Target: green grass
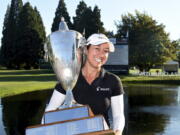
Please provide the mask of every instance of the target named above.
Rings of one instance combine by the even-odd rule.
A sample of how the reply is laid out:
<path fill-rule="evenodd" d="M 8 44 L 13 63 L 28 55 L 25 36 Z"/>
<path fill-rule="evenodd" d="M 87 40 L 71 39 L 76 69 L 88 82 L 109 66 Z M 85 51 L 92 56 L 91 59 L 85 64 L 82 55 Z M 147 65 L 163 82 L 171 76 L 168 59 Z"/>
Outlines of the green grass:
<path fill-rule="evenodd" d="M 151 75 L 153 76 L 144 76 L 134 75 L 139 73 L 139 71 L 135 69 L 136 70 L 131 70 L 128 72 L 132 75 L 127 76 L 123 76 L 121 77 L 123 82 L 126 83 L 143 83 L 144 85 L 144 83 L 148 84 L 146 83 L 157 84 L 169 84 L 180 85 L 180 76 L 174 75 L 161 75 L 162 71 L 162 69 L 150 69 L 149 73 L 153 74 Z M 158 70 L 159 71 L 159 75 L 157 75 L 156 71 Z M 179 71 L 180 73 L 180 68 Z"/>
<path fill-rule="evenodd" d="M 151 73 L 156 73 L 157 70 L 158 70 L 160 74 L 162 71 L 162 69 L 151 69 L 148 71 Z M 135 69 L 131 69 L 128 71 L 132 74 L 137 73 L 139 73 L 139 70 Z"/>
<path fill-rule="evenodd" d="M 172 85 L 170 84 L 175 85 L 180 85 L 180 76 L 140 76 L 130 75 L 128 76 L 120 76 L 121 79 L 123 83 L 128 83 L 132 84 L 134 83 L 141 84 L 139 83 L 148 84 L 167 84 Z"/>
<path fill-rule="evenodd" d="M 49 70 L 0 70 L 0 97 L 4 97 L 14 95 L 20 94 L 33 91 L 40 90 L 52 89 L 54 86 L 56 82 L 56 80 L 55 76 L 53 72 Z"/>
<path fill-rule="evenodd" d="M 20 94 L 27 92 L 35 91 L 40 90 L 44 90 L 53 89 L 56 83 L 56 78 L 52 70 L 9 70 L 1 69 L 0 72 L 0 97 L 4 97 L 9 96 Z M 180 76 L 133 76 L 135 75 L 121 76 L 120 74 L 120 77 L 123 83 L 126 84 L 171 84 L 180 85 Z"/>

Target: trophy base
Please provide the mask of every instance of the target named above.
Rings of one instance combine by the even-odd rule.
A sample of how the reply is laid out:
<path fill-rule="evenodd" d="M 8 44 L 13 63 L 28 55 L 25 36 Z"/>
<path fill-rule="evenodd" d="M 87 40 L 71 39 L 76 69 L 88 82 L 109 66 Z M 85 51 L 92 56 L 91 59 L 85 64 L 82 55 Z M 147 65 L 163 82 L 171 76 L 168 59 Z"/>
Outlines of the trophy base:
<path fill-rule="evenodd" d="M 77 103 L 74 99 L 74 95 L 73 97 L 72 89 L 71 91 L 70 89 L 66 91 L 65 101 L 64 101 L 63 105 L 60 106 L 60 109 L 74 107 L 79 105 Z"/>
<path fill-rule="evenodd" d="M 82 104 L 78 104 L 76 101 L 72 101 L 72 103 L 68 104 L 70 105 L 64 104 L 59 107 L 59 109 L 62 109 L 74 107 L 84 106 Z"/>
<path fill-rule="evenodd" d="M 104 130 L 102 131 L 92 132 L 80 134 L 78 135 L 115 135 L 115 132 L 112 130 Z"/>
<path fill-rule="evenodd" d="M 59 109 L 57 110 L 46 112 L 45 112 L 44 116 L 44 120 L 45 124 L 38 125 L 32 126 L 26 128 L 26 135 L 47 135 L 47 133 L 50 135 L 69 135 L 80 134 L 95 135 L 112 135 L 114 134 L 110 134 L 109 128 L 103 116 L 102 115 L 98 115 L 94 116 L 94 115 L 90 108 L 86 105 L 75 104 L 74 103 L 75 107 Z"/>
<path fill-rule="evenodd" d="M 50 135 L 69 135 L 80 134 L 101 131 L 106 130 L 105 127 L 104 123 L 104 119 L 102 115 L 97 115 L 95 116 L 85 117 L 83 118 L 71 120 L 55 122 L 54 123 L 50 123 L 42 125 L 38 125 L 29 127 L 26 129 L 26 135 L 46 135 L 48 133 Z"/>
<path fill-rule="evenodd" d="M 90 108 L 88 108 L 90 107 L 86 105 L 74 104 L 74 106 L 69 108 L 61 108 L 57 110 L 45 112 L 44 117 L 44 124 L 55 122 L 62 121 L 71 120 L 85 117 L 94 116 L 94 115 Z"/>

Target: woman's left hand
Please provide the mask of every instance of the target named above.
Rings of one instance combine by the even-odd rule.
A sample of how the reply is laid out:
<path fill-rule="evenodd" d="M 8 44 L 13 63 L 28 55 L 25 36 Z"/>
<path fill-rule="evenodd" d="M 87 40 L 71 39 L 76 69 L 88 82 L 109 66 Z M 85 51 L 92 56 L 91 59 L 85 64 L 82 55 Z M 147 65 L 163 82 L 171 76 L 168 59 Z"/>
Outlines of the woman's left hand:
<path fill-rule="evenodd" d="M 122 135 L 122 132 L 118 130 L 116 130 L 115 133 L 115 135 Z"/>

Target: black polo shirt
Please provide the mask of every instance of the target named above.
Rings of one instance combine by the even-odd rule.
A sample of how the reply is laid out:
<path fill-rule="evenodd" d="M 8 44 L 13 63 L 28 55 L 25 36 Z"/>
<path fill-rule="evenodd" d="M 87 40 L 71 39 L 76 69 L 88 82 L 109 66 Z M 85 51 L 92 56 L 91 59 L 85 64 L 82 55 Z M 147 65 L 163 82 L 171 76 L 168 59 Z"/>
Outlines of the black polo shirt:
<path fill-rule="evenodd" d="M 109 126 L 108 115 L 108 111 L 110 107 L 111 104 L 110 99 L 112 96 L 116 96 L 124 93 L 124 92 L 120 78 L 114 74 L 111 73 L 106 71 L 105 69 L 102 69 L 98 78 L 97 78 L 90 84 L 88 83 L 82 74 L 82 72 L 80 72 L 77 82 L 73 90 L 73 94 L 74 98 L 77 103 L 85 105 L 89 105 L 95 115 L 100 114 L 102 114 L 106 120 Z M 59 83 L 55 86 L 55 89 L 61 93 L 65 94 L 66 92 Z"/>

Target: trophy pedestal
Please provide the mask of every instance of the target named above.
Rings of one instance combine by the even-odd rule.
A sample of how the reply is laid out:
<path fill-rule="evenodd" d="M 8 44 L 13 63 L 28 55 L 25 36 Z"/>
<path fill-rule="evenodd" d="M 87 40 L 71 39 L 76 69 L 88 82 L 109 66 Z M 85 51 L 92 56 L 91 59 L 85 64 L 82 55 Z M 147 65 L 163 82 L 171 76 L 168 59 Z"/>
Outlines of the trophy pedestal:
<path fill-rule="evenodd" d="M 38 125 L 27 127 L 26 131 L 26 135 L 72 135 L 76 134 L 87 135 L 113 135 L 113 131 L 109 129 L 102 115 L 96 115 L 95 117 L 91 110 L 88 106 L 78 106 L 76 107 L 67 108 L 63 109 L 59 109 L 55 111 L 51 111 L 47 112 L 44 114 L 44 118 L 45 124 Z"/>
<path fill-rule="evenodd" d="M 52 111 L 45 112 L 44 117 L 44 124 L 55 122 L 62 121 L 77 119 L 85 117 L 94 116 L 94 115 L 91 110 L 88 106 L 75 106 L 77 107 L 65 108 Z"/>
<path fill-rule="evenodd" d="M 87 133 L 79 134 L 82 135 L 115 135 L 114 131 L 112 130 L 103 130 L 105 131 L 100 131 Z"/>

